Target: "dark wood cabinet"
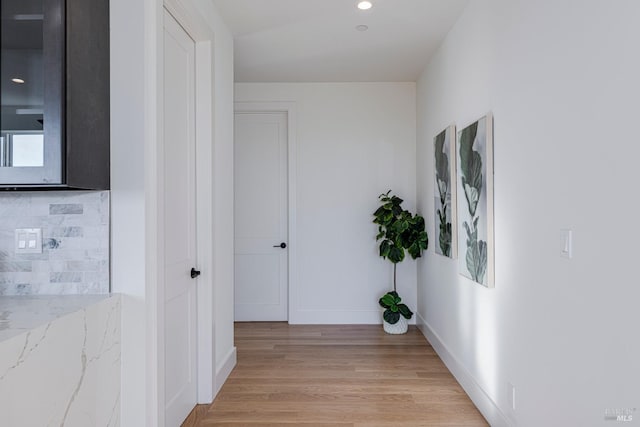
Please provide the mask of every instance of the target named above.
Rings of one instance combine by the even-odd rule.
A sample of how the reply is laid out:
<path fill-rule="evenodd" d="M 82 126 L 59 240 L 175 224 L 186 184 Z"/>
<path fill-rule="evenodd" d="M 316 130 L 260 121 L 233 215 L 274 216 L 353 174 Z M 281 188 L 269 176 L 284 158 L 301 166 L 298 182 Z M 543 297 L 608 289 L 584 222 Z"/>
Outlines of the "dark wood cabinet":
<path fill-rule="evenodd" d="M 0 189 L 90 189 L 101 190 L 109 188 L 110 151 L 109 114 L 109 0 L 2 0 L 0 73 L 2 114 L 0 118 Z"/>

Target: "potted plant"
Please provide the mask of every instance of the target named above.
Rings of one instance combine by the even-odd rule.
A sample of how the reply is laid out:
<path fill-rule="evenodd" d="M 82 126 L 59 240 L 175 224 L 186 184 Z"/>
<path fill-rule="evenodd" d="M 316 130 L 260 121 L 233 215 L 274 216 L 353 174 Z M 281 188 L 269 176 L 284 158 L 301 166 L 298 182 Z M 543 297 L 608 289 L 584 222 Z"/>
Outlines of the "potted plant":
<path fill-rule="evenodd" d="M 406 252 L 414 259 L 421 257 L 422 251 L 428 248 L 428 238 L 423 217 L 417 214 L 412 214 L 401 206 L 403 199 L 391 194 L 391 189 L 387 193 L 381 194 L 379 198 L 381 205 L 374 213 L 374 223 L 378 225 L 378 233 L 375 241 L 381 241 L 379 247 L 379 253 L 381 257 L 392 262 L 393 266 L 393 291 L 388 292 L 380 298 L 379 303 L 384 309 L 383 318 L 383 324 L 385 332 L 393 334 L 399 334 L 406 333 L 408 327 L 407 320 L 412 318 L 413 312 L 404 304 L 397 292 L 396 273 L 398 263 L 404 261 Z"/>

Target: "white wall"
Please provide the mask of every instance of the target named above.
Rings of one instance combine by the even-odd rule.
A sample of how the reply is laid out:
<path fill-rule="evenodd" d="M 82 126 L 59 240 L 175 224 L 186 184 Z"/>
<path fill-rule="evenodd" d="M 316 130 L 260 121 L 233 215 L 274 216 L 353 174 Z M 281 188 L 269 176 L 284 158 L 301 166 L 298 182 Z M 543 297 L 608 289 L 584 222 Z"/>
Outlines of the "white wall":
<path fill-rule="evenodd" d="M 433 213 L 433 136 L 455 121 L 459 129 L 490 111 L 494 113 L 495 169 L 495 244 L 496 274 L 495 289 L 486 289 L 456 274 L 456 262 L 434 254 L 432 247 L 418 266 L 418 304 L 425 331 L 493 425 L 503 425 L 506 417 L 519 426 L 608 425 L 603 419 L 607 409 L 640 407 L 640 348 L 638 306 L 640 292 L 633 266 L 637 264 L 640 229 L 636 226 L 639 206 L 636 188 L 640 144 L 632 129 L 640 114 L 640 58 L 638 54 L 640 3 L 633 0 L 544 1 L 480 0 L 471 2 L 418 82 L 418 206 L 423 212 Z M 560 258 L 560 229 L 574 230 L 574 259 Z M 507 390 L 507 381 L 516 386 L 516 411 L 511 410 Z M 427 215 L 429 231 L 434 230 L 434 215 Z M 633 414 L 635 424 L 640 414 Z"/>
<path fill-rule="evenodd" d="M 296 244 L 289 247 L 297 256 L 297 276 L 290 278 L 290 323 L 381 323 L 381 313 L 377 304 L 378 298 L 392 287 L 392 264 L 378 257 L 375 239 L 376 227 L 372 222 L 372 214 L 378 206 L 377 195 L 391 189 L 406 200 L 405 208 L 415 209 L 415 83 L 269 83 L 237 83 L 236 88 L 236 102 L 295 102 L 296 123 L 295 127 L 297 150 L 295 183 L 296 187 Z M 398 267 L 399 292 L 412 309 L 416 306 L 416 267 L 414 261 L 406 261 Z"/>
<path fill-rule="evenodd" d="M 235 364 L 233 317 L 234 284 L 233 251 L 234 240 L 233 227 L 233 106 L 234 97 L 233 37 L 210 0 L 193 0 L 215 32 L 214 80 L 213 85 L 214 109 L 213 180 L 213 261 L 214 305 L 215 369 L 214 374 L 216 393 L 230 371 Z"/>
<path fill-rule="evenodd" d="M 214 34 L 213 47 L 212 118 L 213 124 L 212 156 L 213 160 L 212 168 L 213 192 L 212 256 L 213 276 L 208 286 L 212 286 L 213 308 L 212 318 L 213 326 L 213 388 L 209 394 L 200 390 L 198 403 L 206 403 L 212 401 L 236 363 L 236 356 L 234 342 L 233 307 L 233 289 L 234 283 L 233 250 L 234 239 L 233 232 L 233 37 L 212 2 L 205 0 L 192 0 L 194 9 L 199 11 Z"/>
<path fill-rule="evenodd" d="M 111 246 L 112 292 L 122 293 L 121 330 L 121 422 L 123 426 L 145 426 L 148 396 L 146 381 L 146 318 L 147 304 L 145 300 L 146 279 L 145 204 L 145 136 L 148 126 L 145 122 L 145 80 L 145 62 L 149 61 L 145 54 L 145 7 L 154 1 L 132 2 L 124 0 L 110 0 L 111 106 Z"/>
<path fill-rule="evenodd" d="M 111 0 L 111 91 L 112 267 L 112 290 L 122 294 L 122 426 L 158 426 L 159 402 L 164 398 L 158 395 L 157 339 L 154 333 L 158 327 L 156 307 L 156 274 L 157 256 L 155 232 L 156 226 L 156 198 L 155 157 L 157 141 L 157 56 L 161 35 L 162 1 L 150 0 L 135 2 L 124 0 Z M 212 162 L 214 187 L 213 194 L 214 223 L 212 232 L 215 240 L 213 259 L 215 270 L 212 282 L 206 285 L 212 287 L 213 316 L 210 320 L 215 331 L 211 351 L 214 355 L 213 375 L 227 368 L 233 354 L 232 291 L 233 287 L 232 236 L 228 229 L 233 220 L 232 209 L 232 148 L 232 113 L 233 67 L 231 35 L 213 6 L 204 0 L 181 1 L 185 8 L 198 10 L 214 32 L 213 120 L 214 126 Z"/>

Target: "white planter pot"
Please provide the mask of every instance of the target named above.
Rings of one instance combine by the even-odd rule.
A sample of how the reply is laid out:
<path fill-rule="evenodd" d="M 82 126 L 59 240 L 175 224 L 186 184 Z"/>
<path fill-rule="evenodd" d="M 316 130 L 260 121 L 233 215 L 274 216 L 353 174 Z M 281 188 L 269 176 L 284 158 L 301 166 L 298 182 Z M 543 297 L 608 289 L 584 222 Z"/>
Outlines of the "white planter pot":
<path fill-rule="evenodd" d="M 408 329 L 408 324 L 407 319 L 401 316 L 398 322 L 394 324 L 390 324 L 383 319 L 383 328 L 386 333 L 391 334 L 405 334 Z"/>

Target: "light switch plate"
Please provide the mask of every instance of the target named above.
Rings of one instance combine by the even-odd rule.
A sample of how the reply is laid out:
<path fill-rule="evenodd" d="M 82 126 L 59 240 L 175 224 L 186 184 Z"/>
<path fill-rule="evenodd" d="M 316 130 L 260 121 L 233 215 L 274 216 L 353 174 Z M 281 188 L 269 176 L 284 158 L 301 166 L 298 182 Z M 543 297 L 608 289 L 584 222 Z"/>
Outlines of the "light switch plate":
<path fill-rule="evenodd" d="M 37 254 L 42 253 L 42 228 L 26 228 L 24 229 L 15 229 L 15 254 Z"/>
<path fill-rule="evenodd" d="M 571 259 L 573 255 L 573 244 L 572 240 L 573 236 L 572 234 L 572 230 L 568 229 L 562 229 L 561 232 L 561 256 L 565 258 Z"/>

